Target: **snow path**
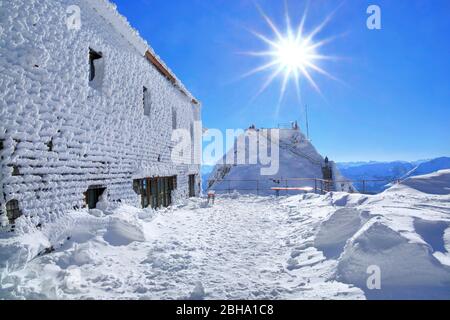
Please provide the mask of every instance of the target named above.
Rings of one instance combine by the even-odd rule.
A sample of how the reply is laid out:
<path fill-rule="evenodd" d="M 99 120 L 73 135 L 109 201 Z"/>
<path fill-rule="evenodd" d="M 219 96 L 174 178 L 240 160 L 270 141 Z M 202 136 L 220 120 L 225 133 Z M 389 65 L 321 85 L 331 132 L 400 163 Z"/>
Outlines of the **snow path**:
<path fill-rule="evenodd" d="M 333 260 L 326 260 L 320 251 L 312 247 L 314 232 L 320 220 L 305 209 L 301 215 L 290 203 L 285 203 L 283 198 L 244 197 L 237 199 L 219 198 L 214 206 L 204 208 L 202 199 L 193 199 L 185 206 L 174 210 L 162 211 L 152 220 L 144 221 L 145 241 L 115 247 L 106 241 L 101 232 L 81 244 L 74 242 L 54 253 L 35 259 L 23 270 L 10 275 L 7 282 L 16 282 L 11 293 L 16 297 L 83 299 L 174 299 L 187 298 L 224 299 L 285 299 L 326 298 L 332 299 L 365 298 L 360 289 L 330 280 L 337 262 Z"/>

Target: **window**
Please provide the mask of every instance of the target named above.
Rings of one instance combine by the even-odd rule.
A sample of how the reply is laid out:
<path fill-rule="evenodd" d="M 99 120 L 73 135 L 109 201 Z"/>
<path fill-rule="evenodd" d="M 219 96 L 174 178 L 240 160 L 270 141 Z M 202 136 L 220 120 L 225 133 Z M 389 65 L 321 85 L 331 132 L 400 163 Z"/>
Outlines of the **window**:
<path fill-rule="evenodd" d="M 175 108 L 172 108 L 172 128 L 175 130 L 177 127 L 177 114 Z"/>
<path fill-rule="evenodd" d="M 106 189 L 105 187 L 101 186 L 90 186 L 86 192 L 84 193 L 85 197 L 85 202 L 89 209 L 95 209 L 101 197 Z"/>
<path fill-rule="evenodd" d="M 8 219 L 10 224 L 14 224 L 15 220 L 21 216 L 22 214 L 19 207 L 19 202 L 16 200 L 11 200 L 6 203 L 6 210 Z"/>
<path fill-rule="evenodd" d="M 52 152 L 53 150 L 53 139 L 50 139 L 50 141 L 46 143 L 47 147 L 49 152 Z"/>
<path fill-rule="evenodd" d="M 22 175 L 20 173 L 19 167 L 17 165 L 13 165 L 12 168 L 13 168 L 12 175 L 13 176 L 18 176 Z"/>
<path fill-rule="evenodd" d="M 171 177 L 162 177 L 148 178 L 137 180 L 133 183 L 138 183 L 141 185 L 134 190 L 139 190 L 141 195 L 141 203 L 144 208 L 150 207 L 155 209 L 161 207 L 167 207 L 172 204 L 171 192 L 177 188 L 176 180 L 176 176 Z"/>
<path fill-rule="evenodd" d="M 144 115 L 149 116 L 150 116 L 151 110 L 151 99 L 150 94 L 148 89 L 144 86 L 143 89 L 143 101 Z"/>
<path fill-rule="evenodd" d="M 89 51 L 89 84 L 93 87 L 100 87 L 103 80 L 103 70 L 104 72 L 103 56 L 101 52 L 94 51 L 94 50 L 90 48 Z"/>

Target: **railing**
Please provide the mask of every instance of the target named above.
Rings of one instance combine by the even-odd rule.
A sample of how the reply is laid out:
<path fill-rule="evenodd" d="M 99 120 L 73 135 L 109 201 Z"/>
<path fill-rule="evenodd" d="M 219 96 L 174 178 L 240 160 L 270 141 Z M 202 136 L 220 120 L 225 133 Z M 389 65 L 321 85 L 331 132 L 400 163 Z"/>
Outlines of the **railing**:
<path fill-rule="evenodd" d="M 370 191 L 370 184 L 378 183 L 384 185 L 391 183 L 401 183 L 400 180 L 363 179 L 359 180 L 330 180 L 315 178 L 273 178 L 269 179 L 234 179 L 212 180 L 207 180 L 207 184 L 212 186 L 206 190 L 213 190 L 217 193 L 231 193 L 235 191 L 240 192 L 256 193 L 257 195 L 264 194 L 278 194 L 283 193 L 287 195 L 292 193 L 296 189 L 303 192 L 312 192 L 317 194 L 321 194 L 332 191 L 344 191 L 365 194 L 375 194 L 379 192 Z M 311 191 L 305 188 L 301 191 L 301 187 L 309 187 Z"/>
<path fill-rule="evenodd" d="M 212 184 L 212 187 L 208 188 L 208 190 L 213 190 L 218 193 L 231 193 L 235 191 L 239 191 L 256 192 L 256 194 L 279 193 L 272 189 L 273 187 L 282 188 L 304 187 L 306 186 L 311 187 L 314 193 L 324 193 L 332 190 L 334 184 L 332 180 L 328 180 L 312 178 L 275 178 L 273 179 L 260 180 L 254 179 L 238 179 L 208 180 L 208 185 Z M 247 184 L 247 186 L 242 186 L 243 184 Z M 286 194 L 288 194 L 288 190 L 286 190 Z"/>
<path fill-rule="evenodd" d="M 293 125 L 293 123 L 279 123 L 278 125 L 278 129 L 292 129 Z"/>

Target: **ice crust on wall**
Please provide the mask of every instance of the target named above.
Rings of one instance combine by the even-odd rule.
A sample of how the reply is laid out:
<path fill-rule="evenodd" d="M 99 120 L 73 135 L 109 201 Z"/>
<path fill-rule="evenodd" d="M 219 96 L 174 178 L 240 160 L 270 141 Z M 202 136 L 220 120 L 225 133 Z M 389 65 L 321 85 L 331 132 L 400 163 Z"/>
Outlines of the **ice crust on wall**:
<path fill-rule="evenodd" d="M 0 204 L 17 199 L 22 211 L 27 217 L 35 216 L 45 220 L 56 214 L 84 206 L 83 193 L 91 185 L 106 185 L 108 199 L 138 205 L 140 197 L 132 190 L 132 178 L 178 175 L 176 197 L 185 197 L 188 191 L 187 175 L 199 173 L 199 165 L 175 165 L 171 160 L 172 109 L 177 111 L 177 127 L 189 130 L 191 122 L 199 118 L 199 107 L 192 104 L 190 94 L 186 96 L 159 73 L 143 56 L 141 51 L 146 44 L 107 0 L 17 0 L 0 2 L 0 136 L 4 143 L 1 158 Z M 105 69 L 101 86 L 96 89 L 89 86 L 89 48 L 102 52 Z M 71 5 L 78 5 L 81 10 L 81 30 L 69 30 L 66 25 L 66 8 Z M 149 89 L 151 98 L 151 115 L 145 117 L 142 98 L 143 85 Z M 20 175 L 13 175 L 14 165 L 19 169 Z"/>

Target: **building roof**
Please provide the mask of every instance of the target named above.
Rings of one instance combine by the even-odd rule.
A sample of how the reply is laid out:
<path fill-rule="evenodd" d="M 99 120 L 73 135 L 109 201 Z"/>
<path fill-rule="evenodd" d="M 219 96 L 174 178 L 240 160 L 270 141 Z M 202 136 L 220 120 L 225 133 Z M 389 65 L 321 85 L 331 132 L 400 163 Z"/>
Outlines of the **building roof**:
<path fill-rule="evenodd" d="M 132 47 L 136 49 L 138 53 L 144 57 L 167 79 L 186 96 L 190 99 L 191 103 L 197 105 L 201 104 L 199 102 L 189 91 L 151 47 L 140 35 L 138 31 L 133 28 L 125 17 L 118 12 L 116 5 L 107 0 L 93 0 L 88 2 L 92 7 L 95 10 L 105 19 L 110 23 L 112 27 L 128 41 Z"/>

